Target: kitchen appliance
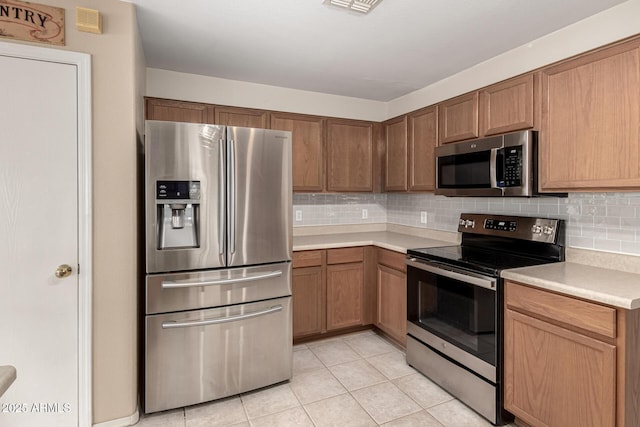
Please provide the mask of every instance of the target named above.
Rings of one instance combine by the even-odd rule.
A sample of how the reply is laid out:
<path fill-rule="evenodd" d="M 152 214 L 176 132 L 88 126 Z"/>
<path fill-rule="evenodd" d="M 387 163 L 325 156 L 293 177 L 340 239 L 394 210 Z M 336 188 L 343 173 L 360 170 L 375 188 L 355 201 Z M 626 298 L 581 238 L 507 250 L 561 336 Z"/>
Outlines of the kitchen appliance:
<path fill-rule="evenodd" d="M 537 184 L 537 131 L 528 130 L 475 140 L 443 145 L 436 148 L 436 187 L 435 194 L 450 196 L 532 197 L 538 195 Z"/>
<path fill-rule="evenodd" d="M 292 374 L 291 262 L 292 254 L 291 132 L 147 120 L 145 132 L 145 183 L 146 259 L 144 334 L 144 409 L 146 413 L 181 407 L 236 394 L 290 379 Z"/>
<path fill-rule="evenodd" d="M 503 282 L 499 273 L 505 269 L 564 261 L 564 233 L 562 220 L 541 218 L 462 213 L 459 220 L 458 231 L 462 232 L 462 245 L 407 250 L 407 341 L 406 354 L 407 362 L 493 423 L 499 425 L 513 418 L 503 408 Z"/>

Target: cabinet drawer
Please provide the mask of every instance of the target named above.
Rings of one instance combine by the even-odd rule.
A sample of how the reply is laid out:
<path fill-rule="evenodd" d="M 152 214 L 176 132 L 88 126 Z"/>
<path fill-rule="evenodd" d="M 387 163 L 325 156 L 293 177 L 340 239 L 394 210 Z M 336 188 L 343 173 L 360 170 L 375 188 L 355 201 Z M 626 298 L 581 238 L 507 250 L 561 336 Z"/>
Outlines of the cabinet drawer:
<path fill-rule="evenodd" d="M 293 253 L 293 268 L 309 267 L 316 266 L 321 266 L 323 263 L 324 250 L 313 250 L 311 251 L 299 251 Z"/>
<path fill-rule="evenodd" d="M 377 255 L 377 261 L 378 263 L 399 271 L 406 272 L 405 254 L 384 249 L 378 248 Z"/>
<path fill-rule="evenodd" d="M 350 248 L 330 249 L 327 252 L 327 264 L 339 264 L 357 262 L 362 262 L 364 259 L 364 254 L 363 247 L 354 247 Z"/>
<path fill-rule="evenodd" d="M 505 285 L 506 289 L 506 304 L 508 308 L 539 316 L 579 329 L 611 338 L 616 338 L 616 310 L 612 308 L 533 288 L 507 281 Z"/>

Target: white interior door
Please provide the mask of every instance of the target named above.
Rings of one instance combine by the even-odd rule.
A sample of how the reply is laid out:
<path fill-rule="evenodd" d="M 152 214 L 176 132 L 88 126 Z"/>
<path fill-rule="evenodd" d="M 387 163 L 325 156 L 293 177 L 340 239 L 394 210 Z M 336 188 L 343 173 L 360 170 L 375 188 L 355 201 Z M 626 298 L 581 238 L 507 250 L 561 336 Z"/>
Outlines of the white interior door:
<path fill-rule="evenodd" d="M 78 110 L 77 67 L 70 64 L 5 56 L 0 51 L 0 75 L 3 83 L 0 107 L 0 365 L 14 365 L 17 370 L 17 380 L 0 399 L 0 426 L 78 426 L 79 409 L 78 280 Z M 55 274 L 57 267 L 64 264 L 71 266 L 73 270 L 68 277 L 58 278 Z"/>

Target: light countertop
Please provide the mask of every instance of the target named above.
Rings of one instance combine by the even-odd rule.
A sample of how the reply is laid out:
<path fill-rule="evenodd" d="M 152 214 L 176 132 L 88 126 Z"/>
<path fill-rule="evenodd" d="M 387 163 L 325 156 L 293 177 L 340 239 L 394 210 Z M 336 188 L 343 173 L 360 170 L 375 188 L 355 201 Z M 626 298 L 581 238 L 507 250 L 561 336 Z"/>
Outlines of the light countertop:
<path fill-rule="evenodd" d="M 0 366 L 0 396 L 2 396 L 5 392 L 16 379 L 16 369 L 12 366 Z"/>
<path fill-rule="evenodd" d="M 406 249 L 454 245 L 454 242 L 387 231 L 370 231 L 366 232 L 314 235 L 296 236 L 293 237 L 293 251 L 325 249 L 359 246 L 365 246 L 372 245 L 398 252 L 406 253 Z"/>
<path fill-rule="evenodd" d="M 640 257 L 573 248 L 566 248 L 566 262 L 549 264 L 505 270 L 501 274 L 503 278 L 544 289 L 624 309 L 640 309 Z M 439 232 L 409 227 L 397 227 L 391 230 L 386 230 L 361 228 L 360 231 L 335 227 L 326 227 L 293 234 L 293 251 L 325 249 L 372 245 L 399 252 L 406 253 L 406 249 L 455 245 L 459 243 L 456 234 Z"/>
<path fill-rule="evenodd" d="M 540 288 L 625 309 L 640 309 L 640 274 L 581 264 L 573 262 L 563 262 L 550 264 L 506 270 L 502 272 L 502 277 Z"/>

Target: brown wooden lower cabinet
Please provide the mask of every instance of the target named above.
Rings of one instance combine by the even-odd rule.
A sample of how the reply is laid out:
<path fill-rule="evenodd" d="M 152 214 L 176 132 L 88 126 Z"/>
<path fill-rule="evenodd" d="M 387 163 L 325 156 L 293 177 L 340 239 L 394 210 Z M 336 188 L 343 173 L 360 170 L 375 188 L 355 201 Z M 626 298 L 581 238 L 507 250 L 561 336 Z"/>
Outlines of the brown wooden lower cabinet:
<path fill-rule="evenodd" d="M 631 311 L 609 307 L 507 281 L 505 287 L 504 366 L 505 408 L 530 426 L 557 426 L 570 427 L 595 426 L 628 427 L 640 425 L 640 359 L 637 354 L 640 349 L 640 310 Z"/>
<path fill-rule="evenodd" d="M 363 268 L 363 262 L 350 263 L 331 265 L 327 265 L 327 280 L 326 284 L 327 294 L 327 330 L 332 330 L 361 325 L 363 324 L 363 295 L 364 291 Z"/>
<path fill-rule="evenodd" d="M 371 274 L 367 273 L 370 268 L 372 247 L 354 247 L 312 251 L 298 251 L 293 253 L 293 339 L 321 334 L 326 332 L 367 325 L 373 323 L 373 316 L 375 296 L 375 287 L 369 285 Z"/>
<path fill-rule="evenodd" d="M 293 313 L 293 336 L 295 337 L 315 334 L 319 334 L 325 331 L 325 308 L 326 304 L 325 291 L 325 269 L 321 266 L 297 268 L 292 271 Z"/>
<path fill-rule="evenodd" d="M 401 253 L 390 251 L 385 249 L 377 248 L 377 313 L 375 325 L 393 339 L 403 346 L 406 346 L 406 325 L 407 321 L 406 294 L 406 267 L 404 262 L 405 256 Z"/>

